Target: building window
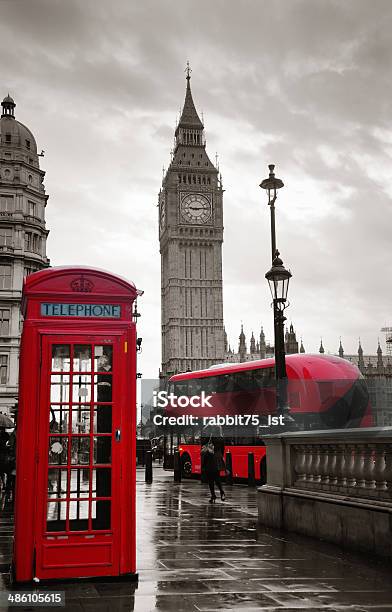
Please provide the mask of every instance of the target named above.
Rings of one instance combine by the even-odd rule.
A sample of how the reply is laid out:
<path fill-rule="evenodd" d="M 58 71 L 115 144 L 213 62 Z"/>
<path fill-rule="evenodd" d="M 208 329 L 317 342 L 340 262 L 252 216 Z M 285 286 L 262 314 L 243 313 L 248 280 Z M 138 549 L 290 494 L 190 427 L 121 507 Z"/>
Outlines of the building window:
<path fill-rule="evenodd" d="M 12 229 L 10 228 L 0 228 L 0 247 L 5 246 L 12 246 Z"/>
<path fill-rule="evenodd" d="M 8 355 L 0 355 L 0 384 L 3 385 L 7 384 L 8 366 Z"/>
<path fill-rule="evenodd" d="M 32 175 L 29 175 L 28 178 L 29 183 L 32 183 L 33 177 L 32 179 Z"/>
<path fill-rule="evenodd" d="M 5 135 L 5 142 L 7 143 L 11 143 L 11 133 L 10 135 L 9 133 Z"/>
<path fill-rule="evenodd" d="M 6 308 L 1 308 L 0 306 L 0 335 L 1 337 L 6 336 L 8 336 L 10 331 L 10 309 Z"/>
<path fill-rule="evenodd" d="M 5 264 L 0 264 L 0 289 L 7 289 L 11 288 L 11 265 Z"/>
<path fill-rule="evenodd" d="M 12 212 L 14 207 L 13 204 L 13 196 L 11 195 L 0 195 L 0 213 L 8 212 Z"/>
<path fill-rule="evenodd" d="M 26 145 L 27 149 L 30 149 L 30 140 L 26 139 Z"/>
<path fill-rule="evenodd" d="M 38 204 L 32 201 L 28 201 L 28 214 L 35 217 L 38 217 Z"/>
<path fill-rule="evenodd" d="M 25 250 L 27 251 L 34 252 L 40 254 L 41 252 L 42 241 L 41 237 L 37 234 L 29 232 L 25 232 Z"/>

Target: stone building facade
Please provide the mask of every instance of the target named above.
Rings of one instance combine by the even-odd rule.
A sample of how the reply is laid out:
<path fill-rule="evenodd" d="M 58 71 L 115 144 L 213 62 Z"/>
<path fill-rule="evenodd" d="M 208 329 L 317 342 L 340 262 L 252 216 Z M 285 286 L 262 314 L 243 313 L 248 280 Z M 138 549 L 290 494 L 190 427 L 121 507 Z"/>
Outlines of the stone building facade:
<path fill-rule="evenodd" d="M 339 356 L 348 360 L 358 366 L 367 383 L 371 403 L 374 422 L 374 426 L 383 427 L 388 427 L 392 426 L 392 363 L 389 356 L 384 357 L 379 342 L 377 350 L 375 355 L 365 354 L 359 340 L 358 351 L 356 355 L 345 354 L 341 341 L 338 352 Z"/>
<path fill-rule="evenodd" d="M 9 95 L 2 101 L 2 112 L 0 120 L 0 412 L 12 414 L 17 407 L 20 332 L 22 325 L 20 307 L 23 278 L 29 274 L 48 266 L 49 262 L 46 256 L 46 240 L 49 233 L 45 226 L 45 209 L 48 197 L 45 193 L 43 181 L 45 172 L 40 169 L 36 141 L 30 130 L 15 118 L 15 102 Z"/>
<path fill-rule="evenodd" d="M 190 87 L 190 70 L 188 68 L 185 100 L 180 120 L 175 131 L 175 144 L 170 165 L 164 176 L 158 202 L 159 214 L 159 232 L 161 263 L 161 299 L 162 355 L 161 378 L 165 379 L 174 373 L 205 368 L 224 360 L 223 296 L 222 281 L 223 205 L 223 190 L 221 176 L 207 155 L 203 124 L 195 108 Z"/>

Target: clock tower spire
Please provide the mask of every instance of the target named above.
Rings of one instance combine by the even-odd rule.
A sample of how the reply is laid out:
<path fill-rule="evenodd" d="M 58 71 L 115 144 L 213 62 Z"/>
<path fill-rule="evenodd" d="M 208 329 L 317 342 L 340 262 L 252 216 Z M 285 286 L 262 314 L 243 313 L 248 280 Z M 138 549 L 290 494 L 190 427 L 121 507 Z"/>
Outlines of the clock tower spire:
<path fill-rule="evenodd" d="M 175 145 L 171 162 L 163 178 L 159 199 L 159 233 L 161 260 L 162 338 L 162 374 L 165 378 L 177 372 L 201 369 L 224 360 L 224 338 L 222 292 L 223 191 L 217 169 L 207 155 L 203 124 L 196 110 L 190 86 L 191 70 L 188 62 L 186 70 L 186 88 L 185 99 L 180 119 L 175 131 Z"/>

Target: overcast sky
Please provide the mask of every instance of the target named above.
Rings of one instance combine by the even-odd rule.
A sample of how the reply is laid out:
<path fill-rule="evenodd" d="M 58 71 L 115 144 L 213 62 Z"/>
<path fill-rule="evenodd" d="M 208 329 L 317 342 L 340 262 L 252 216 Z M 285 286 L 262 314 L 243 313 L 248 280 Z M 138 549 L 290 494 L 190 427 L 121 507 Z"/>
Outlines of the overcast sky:
<path fill-rule="evenodd" d="M 127 277 L 146 292 L 139 303 L 143 352 L 139 366 L 145 377 L 156 377 L 160 363 L 160 267 L 157 203 L 163 168 L 169 163 L 176 119 L 184 100 L 186 60 L 192 65 L 192 93 L 199 113 L 204 113 L 208 152 L 212 161 L 218 151 L 224 187 L 224 319 L 231 345 L 237 346 L 242 319 L 248 339 L 263 323 L 268 341 L 273 338 L 270 296 L 264 275 L 270 266 L 270 219 L 265 193 L 258 185 L 268 172 L 267 164 L 276 163 L 276 174 L 286 183 L 277 200 L 277 241 L 284 263 L 293 273 L 289 294 L 290 307 L 286 312 L 309 353 L 318 350 L 321 336 L 327 352 L 337 352 L 340 335 L 346 353 L 357 351 L 359 335 L 366 353 L 375 353 L 379 336 L 383 350 L 386 343 L 380 327 L 392 324 L 391 244 L 392 150 L 391 108 L 392 92 L 392 3 L 388 0 L 197 0 L 112 0 L 0 0 L 0 97 L 10 92 L 17 104 L 15 115 L 35 133 L 39 150 L 46 150 L 40 166 L 46 170 L 48 249 L 52 265 L 80 264 L 97 266 Z"/>

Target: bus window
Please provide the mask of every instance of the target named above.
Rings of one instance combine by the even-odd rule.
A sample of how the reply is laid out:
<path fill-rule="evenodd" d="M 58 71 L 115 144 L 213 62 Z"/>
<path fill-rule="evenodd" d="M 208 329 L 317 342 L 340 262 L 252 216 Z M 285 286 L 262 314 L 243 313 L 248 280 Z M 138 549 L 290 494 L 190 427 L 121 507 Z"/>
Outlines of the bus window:
<path fill-rule="evenodd" d="M 262 368 L 253 370 L 253 376 L 255 387 L 261 389 L 268 387 L 275 386 L 276 384 L 275 376 L 275 372 L 273 367 L 266 368 Z"/>
<path fill-rule="evenodd" d="M 181 381 L 176 381 L 174 382 L 172 391 L 176 397 L 181 396 L 188 396 L 188 380 L 179 380 Z"/>

